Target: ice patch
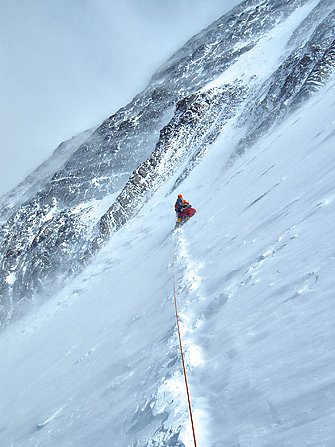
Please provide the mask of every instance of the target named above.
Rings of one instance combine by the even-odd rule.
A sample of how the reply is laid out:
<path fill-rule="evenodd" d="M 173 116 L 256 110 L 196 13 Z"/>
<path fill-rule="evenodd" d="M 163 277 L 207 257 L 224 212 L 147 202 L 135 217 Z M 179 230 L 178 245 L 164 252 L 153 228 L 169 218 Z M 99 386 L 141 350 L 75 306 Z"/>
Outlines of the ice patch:
<path fill-rule="evenodd" d="M 63 410 L 64 408 L 64 406 L 62 406 L 49 417 L 42 422 L 38 424 L 37 425 L 37 429 L 41 429 L 43 428 L 59 415 Z"/>
<path fill-rule="evenodd" d="M 330 195 L 332 196 L 326 197 L 327 198 L 323 199 L 322 204 L 323 206 L 327 206 L 331 204 L 334 201 L 335 195 Z"/>
<path fill-rule="evenodd" d="M 195 345 L 190 345 L 188 349 L 188 354 L 189 362 L 191 366 L 196 367 L 203 365 L 205 363 L 202 349 L 199 346 Z"/>
<path fill-rule="evenodd" d="M 6 278 L 6 283 L 10 285 L 13 285 L 16 279 L 16 273 L 14 272 L 10 273 Z"/>

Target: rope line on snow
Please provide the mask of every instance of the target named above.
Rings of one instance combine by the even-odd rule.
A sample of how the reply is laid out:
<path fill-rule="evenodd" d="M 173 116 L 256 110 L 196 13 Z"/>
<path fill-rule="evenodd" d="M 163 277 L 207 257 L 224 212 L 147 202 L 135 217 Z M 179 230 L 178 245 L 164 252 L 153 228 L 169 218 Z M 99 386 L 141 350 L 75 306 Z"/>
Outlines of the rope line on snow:
<path fill-rule="evenodd" d="M 174 303 L 176 320 L 178 333 L 180 353 L 181 353 L 181 359 L 184 376 L 186 390 L 188 403 L 189 413 L 191 423 L 194 445 L 194 447 L 197 447 L 196 437 L 195 432 L 193 416 L 189 388 L 187 376 L 185 364 L 183 348 L 181 335 L 179 322 L 179 318 L 177 302 L 176 286 L 175 285 L 174 260 L 173 262 L 173 289 Z"/>

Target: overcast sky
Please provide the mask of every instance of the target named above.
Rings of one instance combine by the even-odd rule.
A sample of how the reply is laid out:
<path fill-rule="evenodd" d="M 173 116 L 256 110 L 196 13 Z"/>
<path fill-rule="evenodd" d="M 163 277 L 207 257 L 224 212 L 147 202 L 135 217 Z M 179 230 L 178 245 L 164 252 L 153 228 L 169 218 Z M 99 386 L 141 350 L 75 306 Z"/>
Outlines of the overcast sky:
<path fill-rule="evenodd" d="M 148 83 L 153 72 L 187 40 L 235 5 L 241 0 L 28 0 L 1 0 L 0 17 L 0 148 L 1 154 L 0 177 L 0 195 L 11 189 L 47 158 L 60 143 L 84 130 L 98 125 L 108 116 L 127 103 Z"/>

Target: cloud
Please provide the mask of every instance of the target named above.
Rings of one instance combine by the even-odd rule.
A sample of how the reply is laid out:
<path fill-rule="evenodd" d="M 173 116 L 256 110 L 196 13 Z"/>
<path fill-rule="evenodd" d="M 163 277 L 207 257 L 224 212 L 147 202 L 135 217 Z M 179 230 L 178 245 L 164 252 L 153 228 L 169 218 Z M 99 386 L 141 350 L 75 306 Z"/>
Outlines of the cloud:
<path fill-rule="evenodd" d="M 7 192 L 47 158 L 61 142 L 86 129 L 97 126 L 101 121 L 131 100 L 149 81 L 154 71 L 174 53 L 184 42 L 240 1 L 234 0 L 223 2 L 219 0 L 70 0 L 31 0 L 27 2 L 20 0 L 3 0 L 0 15 L 0 62 L 1 68 L 0 93 L 2 105 L 0 119 L 1 147 L 0 194 Z"/>

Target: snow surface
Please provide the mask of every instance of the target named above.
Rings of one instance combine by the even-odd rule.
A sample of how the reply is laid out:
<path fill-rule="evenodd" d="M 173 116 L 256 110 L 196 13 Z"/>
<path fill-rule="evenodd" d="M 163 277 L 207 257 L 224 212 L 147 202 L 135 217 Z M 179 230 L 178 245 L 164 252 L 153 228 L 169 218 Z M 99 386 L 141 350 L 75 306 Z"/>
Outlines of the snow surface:
<path fill-rule="evenodd" d="M 220 138 L 177 191 L 170 192 L 183 167 L 155 194 L 136 217 L 115 234 L 89 267 L 43 307 L 38 302 L 30 314 L 0 334 L 0 447 L 78 447 L 193 446 L 179 352 L 173 303 L 173 276 L 176 284 L 182 334 L 199 447 L 333 447 L 335 443 L 335 309 L 333 302 L 335 255 L 334 205 L 335 201 L 335 87 L 334 83 L 328 85 L 308 103 L 231 164 L 231 156 L 240 137 L 239 130 L 233 120 L 224 129 Z M 206 88 L 231 82 L 243 73 L 245 82 L 249 84 L 266 78 L 281 63 L 291 31 L 309 12 L 317 2 L 309 2 L 262 38 L 258 44 Z M 197 213 L 183 228 L 173 232 L 175 196 L 179 191 L 197 208 Z M 116 194 L 99 201 L 93 200 L 74 209 L 81 212 L 83 223 L 93 226 L 114 200 Z M 13 272 L 5 279 L 10 285 L 16 280 Z"/>
<path fill-rule="evenodd" d="M 236 62 L 231 65 L 219 76 L 214 80 L 206 85 L 206 89 L 223 86 L 221 85 L 232 83 L 237 80 L 243 80 L 245 84 L 252 85 L 271 76 L 272 73 L 276 70 L 287 54 L 288 50 L 287 46 L 292 34 L 292 29 L 295 29 L 308 15 L 317 4 L 319 0 L 313 2 L 309 2 L 303 6 L 297 8 L 287 19 L 280 23 L 262 36 L 258 43 L 250 50 L 240 56 Z M 234 50 L 238 49 L 237 45 Z"/>
<path fill-rule="evenodd" d="M 227 163 L 237 130 L 232 126 L 224 131 L 220 139 L 185 181 L 181 192 L 199 211 L 182 229 L 173 232 L 175 194 L 168 193 L 179 172 L 153 196 L 138 216 L 121 229 L 87 269 L 52 300 L 6 330 L 0 337 L 0 445 L 5 447 L 56 446 L 135 446 L 192 445 L 184 385 L 181 370 L 172 297 L 172 279 L 174 271 L 177 287 L 177 296 L 199 447 L 333 446 L 335 438 L 335 309 L 334 304 L 335 230 L 334 226 L 335 172 L 335 87 L 333 83 L 327 86 L 300 111 L 291 116 L 271 134 L 263 138 L 231 167 Z"/>

